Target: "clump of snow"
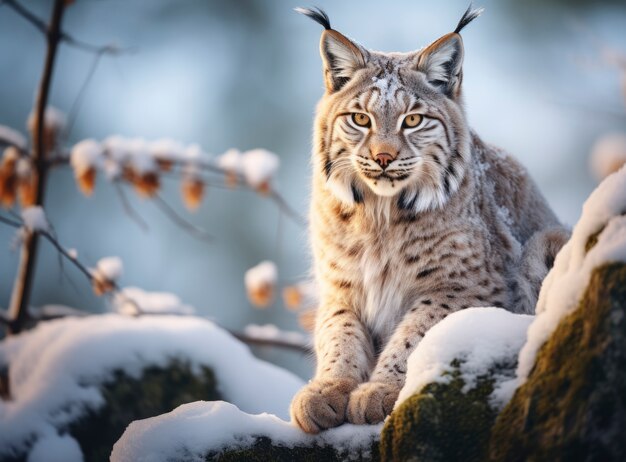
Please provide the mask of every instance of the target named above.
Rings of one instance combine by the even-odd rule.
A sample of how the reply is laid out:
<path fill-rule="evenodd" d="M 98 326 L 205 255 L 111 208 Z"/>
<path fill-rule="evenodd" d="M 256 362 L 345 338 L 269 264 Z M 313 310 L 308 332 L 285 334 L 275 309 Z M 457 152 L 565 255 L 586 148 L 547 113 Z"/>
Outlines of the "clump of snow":
<path fill-rule="evenodd" d="M 592 193 L 583 206 L 582 215 L 573 230 L 572 237 L 557 255 L 554 265 L 544 281 L 540 292 L 536 310 L 536 319 L 530 326 L 528 332 L 528 340 L 520 352 L 517 373 L 517 385 L 523 385 L 534 364 L 537 352 L 554 331 L 562 318 L 576 309 L 583 292 L 587 288 L 591 273 L 596 268 L 608 262 L 626 262 L 626 193 L 626 165 L 617 172 L 606 178 Z M 604 227 L 595 246 L 587 253 L 585 249 L 588 238 Z"/>
<path fill-rule="evenodd" d="M 50 305 L 44 305 L 40 307 L 29 307 L 29 313 L 33 318 L 38 319 L 46 319 L 63 317 L 72 316 L 77 316 L 82 317 L 87 315 L 87 313 L 83 311 L 77 310 L 73 308 L 62 305 L 48 304 Z"/>
<path fill-rule="evenodd" d="M 114 257 L 107 257 L 103 258 L 98 261 L 96 267 L 92 271 L 92 275 L 97 278 L 101 278 L 101 280 L 105 280 L 114 282 L 118 280 L 121 276 L 123 272 L 123 264 L 122 260 L 118 257 L 112 256 Z"/>
<path fill-rule="evenodd" d="M 171 412 L 160 416 L 133 422 L 127 428 L 121 439 L 114 445 L 111 457 L 111 462 L 119 462 L 205 460 L 206 455 L 218 453 L 225 449 L 239 449 L 251 446 L 257 438 L 267 437 L 272 440 L 272 444 L 291 448 L 295 446 L 334 446 L 339 452 L 353 453 L 358 459 L 358 453 L 370 447 L 372 443 L 378 440 L 383 424 L 373 425 L 352 425 L 348 424 L 314 435 L 306 434 L 292 424 L 270 414 L 249 415 L 241 411 L 234 405 L 220 401 L 214 402 L 206 402 L 202 401 L 183 405 Z"/>
<path fill-rule="evenodd" d="M 277 277 L 277 266 L 271 261 L 266 260 L 247 270 L 245 274 L 245 284 L 250 290 L 268 284 L 272 285 L 276 283 Z"/>
<path fill-rule="evenodd" d="M 259 325 L 253 324 L 249 324 L 244 329 L 244 333 L 249 336 L 257 339 L 266 340 L 279 340 L 295 344 L 302 345 L 308 343 L 308 337 L 300 332 L 294 331 L 285 331 L 272 324 Z"/>
<path fill-rule="evenodd" d="M 622 133 L 612 133 L 603 136 L 597 140 L 592 149 L 590 157 L 590 165 L 593 173 L 598 180 L 602 180 L 619 169 L 626 164 L 626 134 Z"/>
<path fill-rule="evenodd" d="M 77 249 L 73 248 L 70 248 L 66 250 L 69 257 L 75 260 L 78 258 L 78 253 Z"/>
<path fill-rule="evenodd" d="M 217 158 L 217 165 L 223 170 L 229 173 L 237 175 L 242 173 L 243 169 L 243 160 L 242 155 L 240 151 L 236 149 L 229 149 L 223 154 Z"/>
<path fill-rule="evenodd" d="M 185 149 L 182 154 L 182 159 L 185 163 L 183 170 L 183 175 L 189 178 L 197 178 L 201 172 L 200 168 L 208 159 L 208 154 L 204 152 L 198 144 L 192 144 Z"/>
<path fill-rule="evenodd" d="M 22 150 L 26 149 L 27 141 L 24 135 L 18 131 L 9 127 L 0 124 L 0 143 L 6 143 L 14 146 Z"/>
<path fill-rule="evenodd" d="M 269 182 L 279 167 L 279 159 L 276 154 L 263 149 L 256 149 L 245 152 L 242 156 L 242 168 L 243 174 L 247 182 L 253 187 L 260 187 Z"/>
<path fill-rule="evenodd" d="M 184 146 L 179 142 L 170 138 L 162 138 L 149 143 L 149 152 L 158 159 L 163 160 L 176 161 L 181 158 L 182 158 L 185 150 Z"/>
<path fill-rule="evenodd" d="M 270 261 L 264 261 L 253 267 L 247 270 L 244 277 L 245 285 L 248 297 L 253 304 L 257 306 L 264 307 L 269 305 L 273 299 L 274 295 L 274 289 L 277 279 L 277 269 L 275 264 Z"/>
<path fill-rule="evenodd" d="M 52 106 L 48 106 L 45 110 L 44 115 L 44 127 L 57 131 L 61 130 L 65 127 L 66 123 L 66 117 L 64 113 L 57 108 Z M 36 110 L 34 109 L 29 115 L 27 122 L 27 126 L 29 131 L 33 132 L 36 116 Z"/>
<path fill-rule="evenodd" d="M 460 360 L 460 370 L 467 391 L 475 385 L 477 377 L 487 374 L 498 364 L 509 362 L 516 357 L 526 339 L 526 331 L 533 318 L 529 315 L 515 314 L 500 308 L 480 308 L 464 309 L 450 315 L 429 330 L 408 359 L 406 381 L 396 402 L 396 408 L 403 401 L 421 390 L 425 385 L 435 382 L 447 382 L 451 377 L 442 375 L 447 370 L 451 370 L 451 361 Z M 491 397 L 494 406 L 500 406 L 510 398 L 510 388 L 503 389 L 500 385 L 511 377 L 495 375 L 496 385 Z"/>
<path fill-rule="evenodd" d="M 178 296 L 174 294 L 166 292 L 151 292 L 145 291 L 137 287 L 126 287 L 114 295 L 112 305 L 115 311 L 127 315 L 137 315 L 137 307 L 142 313 L 151 314 L 167 314 L 190 315 L 195 314 L 195 309 L 191 306 L 183 304 Z"/>
<path fill-rule="evenodd" d="M 99 167 L 103 150 L 101 145 L 95 139 L 86 139 L 73 146 L 70 155 L 70 163 L 77 177 L 81 176 L 91 170 Z"/>
<path fill-rule="evenodd" d="M 25 228 L 32 231 L 49 231 L 49 225 L 44 211 L 42 207 L 38 206 L 33 206 L 25 208 L 21 211 L 21 217 Z"/>
<path fill-rule="evenodd" d="M 49 321 L 38 325 L 35 329 L 4 339 L 0 344 L 0 364 L 9 365 L 9 384 L 12 394 L 11 401 L 0 400 L 0 459 L 25 452 L 38 439 L 60 431 L 89 411 L 96 410 L 105 403 L 98 385 L 113 378 L 113 370 L 121 370 L 134 377 L 139 377 L 143 369 L 149 366 L 165 367 L 174 357 L 189 362 L 191 367 L 199 371 L 201 366 L 210 367 L 215 373 L 218 389 L 224 399 L 251 413 L 269 412 L 288 419 L 288 408 L 292 397 L 303 384 L 301 380 L 284 370 L 255 358 L 247 347 L 207 320 L 195 317 L 149 316 L 135 318 L 112 314 Z"/>
<path fill-rule="evenodd" d="M 128 163 L 136 173 L 143 174 L 153 172 L 158 168 L 154 157 L 151 155 L 149 143 L 144 138 L 132 138 L 126 141 L 127 144 L 126 148 L 129 155 L 127 159 Z"/>
<path fill-rule="evenodd" d="M 40 439 L 35 443 L 28 456 L 27 462 L 82 462 L 84 459 L 82 451 L 78 443 L 75 439 L 68 435 L 50 434 Z"/>

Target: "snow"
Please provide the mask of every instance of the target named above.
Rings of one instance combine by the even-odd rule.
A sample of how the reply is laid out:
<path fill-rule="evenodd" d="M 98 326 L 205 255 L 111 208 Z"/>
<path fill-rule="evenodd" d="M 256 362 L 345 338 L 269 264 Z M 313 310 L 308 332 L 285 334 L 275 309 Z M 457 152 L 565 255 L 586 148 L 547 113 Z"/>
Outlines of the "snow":
<path fill-rule="evenodd" d="M 256 266 L 247 270 L 245 274 L 244 280 L 247 293 L 249 299 L 254 306 L 261 307 L 267 307 L 274 300 L 274 291 L 277 278 L 277 269 L 275 264 L 270 261 L 264 261 Z"/>
<path fill-rule="evenodd" d="M 626 164 L 626 134 L 622 133 L 610 133 L 597 140 L 592 149 L 590 157 L 590 166 L 593 173 L 598 180 L 602 180 L 612 173 L 618 170 L 622 165 Z"/>
<path fill-rule="evenodd" d="M 236 149 L 228 149 L 224 154 L 220 155 L 217 159 L 217 163 L 218 167 L 227 172 L 233 174 L 238 174 L 242 173 L 243 169 L 243 162 L 242 155 L 240 151 Z"/>
<path fill-rule="evenodd" d="M 180 406 L 170 413 L 132 423 L 118 442 L 114 445 L 111 457 L 111 462 L 203 461 L 208 453 L 217 452 L 225 448 L 232 449 L 244 448 L 251 445 L 258 437 L 269 437 L 274 444 L 291 448 L 295 446 L 331 445 L 342 451 L 355 453 L 370 446 L 372 442 L 378 440 L 383 424 L 358 426 L 348 424 L 314 435 L 306 434 L 290 423 L 268 413 L 253 415 L 242 412 L 234 405 L 220 401 L 214 402 L 205 402 L 201 401 Z"/>
<path fill-rule="evenodd" d="M 396 408 L 406 399 L 418 392 L 427 384 L 435 382 L 446 383 L 451 376 L 441 376 L 445 371 L 452 369 L 450 365 L 453 360 L 461 360 L 460 371 L 465 382 L 465 389 L 469 391 L 475 384 L 478 377 L 488 373 L 496 364 L 510 361 L 516 357 L 526 338 L 526 331 L 533 318 L 529 315 L 515 314 L 500 308 L 481 308 L 464 309 L 450 315 L 429 330 L 408 359 L 406 381 L 395 404 Z M 496 385 L 491 398 L 494 405 L 499 407 L 508 400 L 511 390 Z M 504 383 L 510 377 L 496 376 L 496 384 Z"/>
<path fill-rule="evenodd" d="M 247 270 L 245 274 L 245 283 L 246 287 L 250 292 L 267 285 L 275 285 L 277 278 L 277 266 L 272 262 L 266 260 Z"/>
<path fill-rule="evenodd" d="M 79 177 L 91 170 L 99 167 L 103 150 L 101 145 L 95 139 L 86 139 L 73 146 L 70 155 L 70 163 L 75 172 L 75 176 Z"/>
<path fill-rule="evenodd" d="M 33 206 L 25 208 L 21 211 L 21 217 L 25 228 L 32 231 L 49 231 L 49 225 L 44 211 L 42 207 L 38 206 Z"/>
<path fill-rule="evenodd" d="M 36 319 L 41 318 L 54 318 L 70 316 L 77 316 L 82 317 L 87 315 L 86 311 L 81 311 L 73 308 L 62 305 L 49 304 L 38 307 L 29 307 L 29 313 L 32 317 Z"/>
<path fill-rule="evenodd" d="M 57 108 L 52 106 L 48 106 L 45 110 L 44 115 L 44 127 L 52 129 L 56 131 L 60 130 L 64 128 L 66 124 L 66 117 L 64 113 Z M 36 115 L 35 109 L 29 115 L 27 121 L 27 125 L 28 129 L 32 132 L 34 126 Z"/>
<path fill-rule="evenodd" d="M 18 131 L 9 127 L 0 124 L 0 143 L 5 142 L 18 148 L 22 150 L 26 149 L 27 143 L 26 137 Z"/>
<path fill-rule="evenodd" d="M 268 183 L 279 167 L 279 160 L 276 154 L 263 149 L 253 149 L 242 154 L 242 168 L 243 174 L 246 180 L 251 186 L 256 187 L 262 186 L 264 183 Z"/>
<path fill-rule="evenodd" d="M 269 412 L 288 419 L 288 409 L 291 398 L 304 383 L 289 372 L 255 358 L 247 347 L 207 320 L 195 317 L 161 316 L 128 317 L 115 314 L 108 314 L 78 318 L 67 318 L 45 322 L 30 331 L 4 339 L 0 344 L 0 364 L 9 364 L 9 379 L 12 401 L 0 401 L 0 461 L 11 454 L 26 450 L 34 441 L 57 433 L 80 416 L 103 405 L 104 399 L 97 385 L 111 378 L 116 368 L 136 378 L 147 365 L 164 366 L 173 358 L 189 361 L 192 368 L 198 368 L 202 365 L 212 368 L 216 375 L 219 391 L 224 399 L 251 413 Z"/>
<path fill-rule="evenodd" d="M 149 152 L 156 158 L 162 160 L 176 161 L 181 158 L 182 158 L 185 150 L 184 146 L 179 142 L 170 138 L 162 138 L 149 143 Z"/>
<path fill-rule="evenodd" d="M 617 172 L 606 178 L 592 193 L 584 204 L 581 217 L 575 227 L 571 238 L 557 256 L 553 267 L 544 281 L 539 296 L 536 312 L 536 319 L 530 326 L 528 332 L 528 340 L 520 352 L 517 372 L 516 385 L 522 385 L 525 381 L 534 365 L 537 352 L 554 331 L 562 318 L 575 310 L 582 295 L 588 284 L 591 273 L 597 267 L 609 262 L 626 262 L 626 215 L 622 215 L 626 212 L 626 165 Z M 604 231 L 600 234 L 597 244 L 586 254 L 585 247 L 588 238 L 606 225 Z"/>
<path fill-rule="evenodd" d="M 195 314 L 195 309 L 191 306 L 183 304 L 178 296 L 174 294 L 165 292 L 151 292 L 145 291 L 137 287 L 126 287 L 114 295 L 112 302 L 113 309 L 119 313 L 129 315 L 137 315 L 137 305 L 142 313 L 157 314 L 167 314 L 190 315 Z"/>
<path fill-rule="evenodd" d="M 80 447 L 77 441 L 69 435 L 65 435 L 61 436 L 52 434 L 46 436 L 35 443 L 27 458 L 27 462 L 82 462 L 84 458 Z"/>
<path fill-rule="evenodd" d="M 118 280 L 121 276 L 123 272 L 123 265 L 122 260 L 118 257 L 106 257 L 99 260 L 96 266 L 92 271 L 93 276 L 99 278 L 103 280 L 114 282 Z"/>
<path fill-rule="evenodd" d="M 150 151 L 149 143 L 144 138 L 132 138 L 127 140 L 126 141 L 126 148 L 129 155 L 127 159 L 128 164 L 132 167 L 135 172 L 139 174 L 143 174 L 153 172 L 157 170 L 157 165 L 155 160 Z"/>
<path fill-rule="evenodd" d="M 6 148 L 5 148 L 3 152 L 2 163 L 12 163 L 17 162 L 20 157 L 20 151 L 14 146 L 10 146 Z"/>
<path fill-rule="evenodd" d="M 294 331 L 285 331 L 272 324 L 259 325 L 253 324 L 249 324 L 244 329 L 244 333 L 249 336 L 257 339 L 268 340 L 278 340 L 301 345 L 309 343 L 309 338 L 300 332 Z"/>

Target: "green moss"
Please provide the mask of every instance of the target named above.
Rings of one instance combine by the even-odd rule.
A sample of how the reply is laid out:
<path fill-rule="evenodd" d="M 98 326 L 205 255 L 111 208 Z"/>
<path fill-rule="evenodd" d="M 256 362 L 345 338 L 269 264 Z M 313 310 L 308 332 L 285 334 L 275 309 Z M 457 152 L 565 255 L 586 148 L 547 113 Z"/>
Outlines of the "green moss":
<path fill-rule="evenodd" d="M 233 462 L 245 461 L 250 462 L 338 462 L 348 460 L 358 462 L 375 462 L 379 460 L 378 451 L 378 444 L 374 444 L 370 447 L 363 449 L 360 454 L 348 453 L 329 446 L 320 446 L 296 447 L 290 448 L 283 446 L 278 446 L 272 445 L 270 438 L 262 437 L 256 440 L 253 446 L 243 449 L 226 451 L 220 454 L 211 454 L 206 457 L 206 461 Z"/>
<path fill-rule="evenodd" d="M 494 388 L 493 372 L 512 373 L 515 367 L 514 363 L 494 366 L 492 373 L 478 378 L 474 387 L 464 392 L 465 383 L 461 375 L 459 361 L 453 361 L 451 370 L 445 374 L 450 376 L 449 383 L 431 383 L 407 400 L 391 414 L 384 427 L 381 438 L 381 460 L 386 461 L 403 461 L 410 460 L 434 462 L 439 461 L 482 461 L 486 457 L 490 431 L 498 412 L 488 402 Z"/>
<path fill-rule="evenodd" d="M 182 404 L 199 400 L 216 400 L 221 399 L 216 389 L 216 382 L 213 372 L 208 368 L 202 367 L 199 374 L 194 372 L 188 363 L 173 358 L 166 367 L 147 367 L 138 378 L 131 377 L 121 371 L 115 371 L 111 380 L 99 386 L 106 404 L 96 411 L 91 411 L 79 420 L 72 423 L 67 430 L 79 443 L 87 461 L 108 461 L 113 444 L 119 439 L 127 426 L 133 421 L 158 415 L 168 412 Z"/>
<path fill-rule="evenodd" d="M 577 309 L 561 321 L 554 333 L 538 352 L 536 363 L 525 384 L 517 390 L 514 396 L 498 418 L 494 428 L 490 445 L 491 459 L 495 461 L 515 461 L 538 460 L 561 461 L 578 460 L 601 461 L 626 460 L 626 335 L 626 264 L 610 264 L 594 269 L 589 284 Z"/>

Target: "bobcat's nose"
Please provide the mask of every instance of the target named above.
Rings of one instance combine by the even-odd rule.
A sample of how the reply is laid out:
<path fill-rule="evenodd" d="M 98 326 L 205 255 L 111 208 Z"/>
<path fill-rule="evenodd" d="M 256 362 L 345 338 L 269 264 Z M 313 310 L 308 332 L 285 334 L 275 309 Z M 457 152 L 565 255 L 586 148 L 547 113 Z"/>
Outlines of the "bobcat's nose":
<path fill-rule="evenodd" d="M 384 169 L 393 161 L 395 157 L 389 153 L 384 152 L 382 153 L 378 153 L 375 157 L 375 161 L 378 165 Z"/>

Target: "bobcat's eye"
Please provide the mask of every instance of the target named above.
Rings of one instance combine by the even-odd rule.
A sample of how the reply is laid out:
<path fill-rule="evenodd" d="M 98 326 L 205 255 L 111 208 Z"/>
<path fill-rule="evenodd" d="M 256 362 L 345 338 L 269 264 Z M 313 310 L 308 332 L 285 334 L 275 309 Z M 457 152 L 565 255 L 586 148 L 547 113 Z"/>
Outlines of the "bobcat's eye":
<path fill-rule="evenodd" d="M 369 116 L 363 113 L 352 113 L 351 116 L 352 120 L 357 126 L 366 127 L 370 127 L 371 125 L 371 121 Z"/>
<path fill-rule="evenodd" d="M 423 117 L 419 114 L 411 114 L 407 116 L 403 120 L 402 124 L 402 128 L 406 129 L 407 128 L 414 128 L 418 126 L 422 120 Z"/>

